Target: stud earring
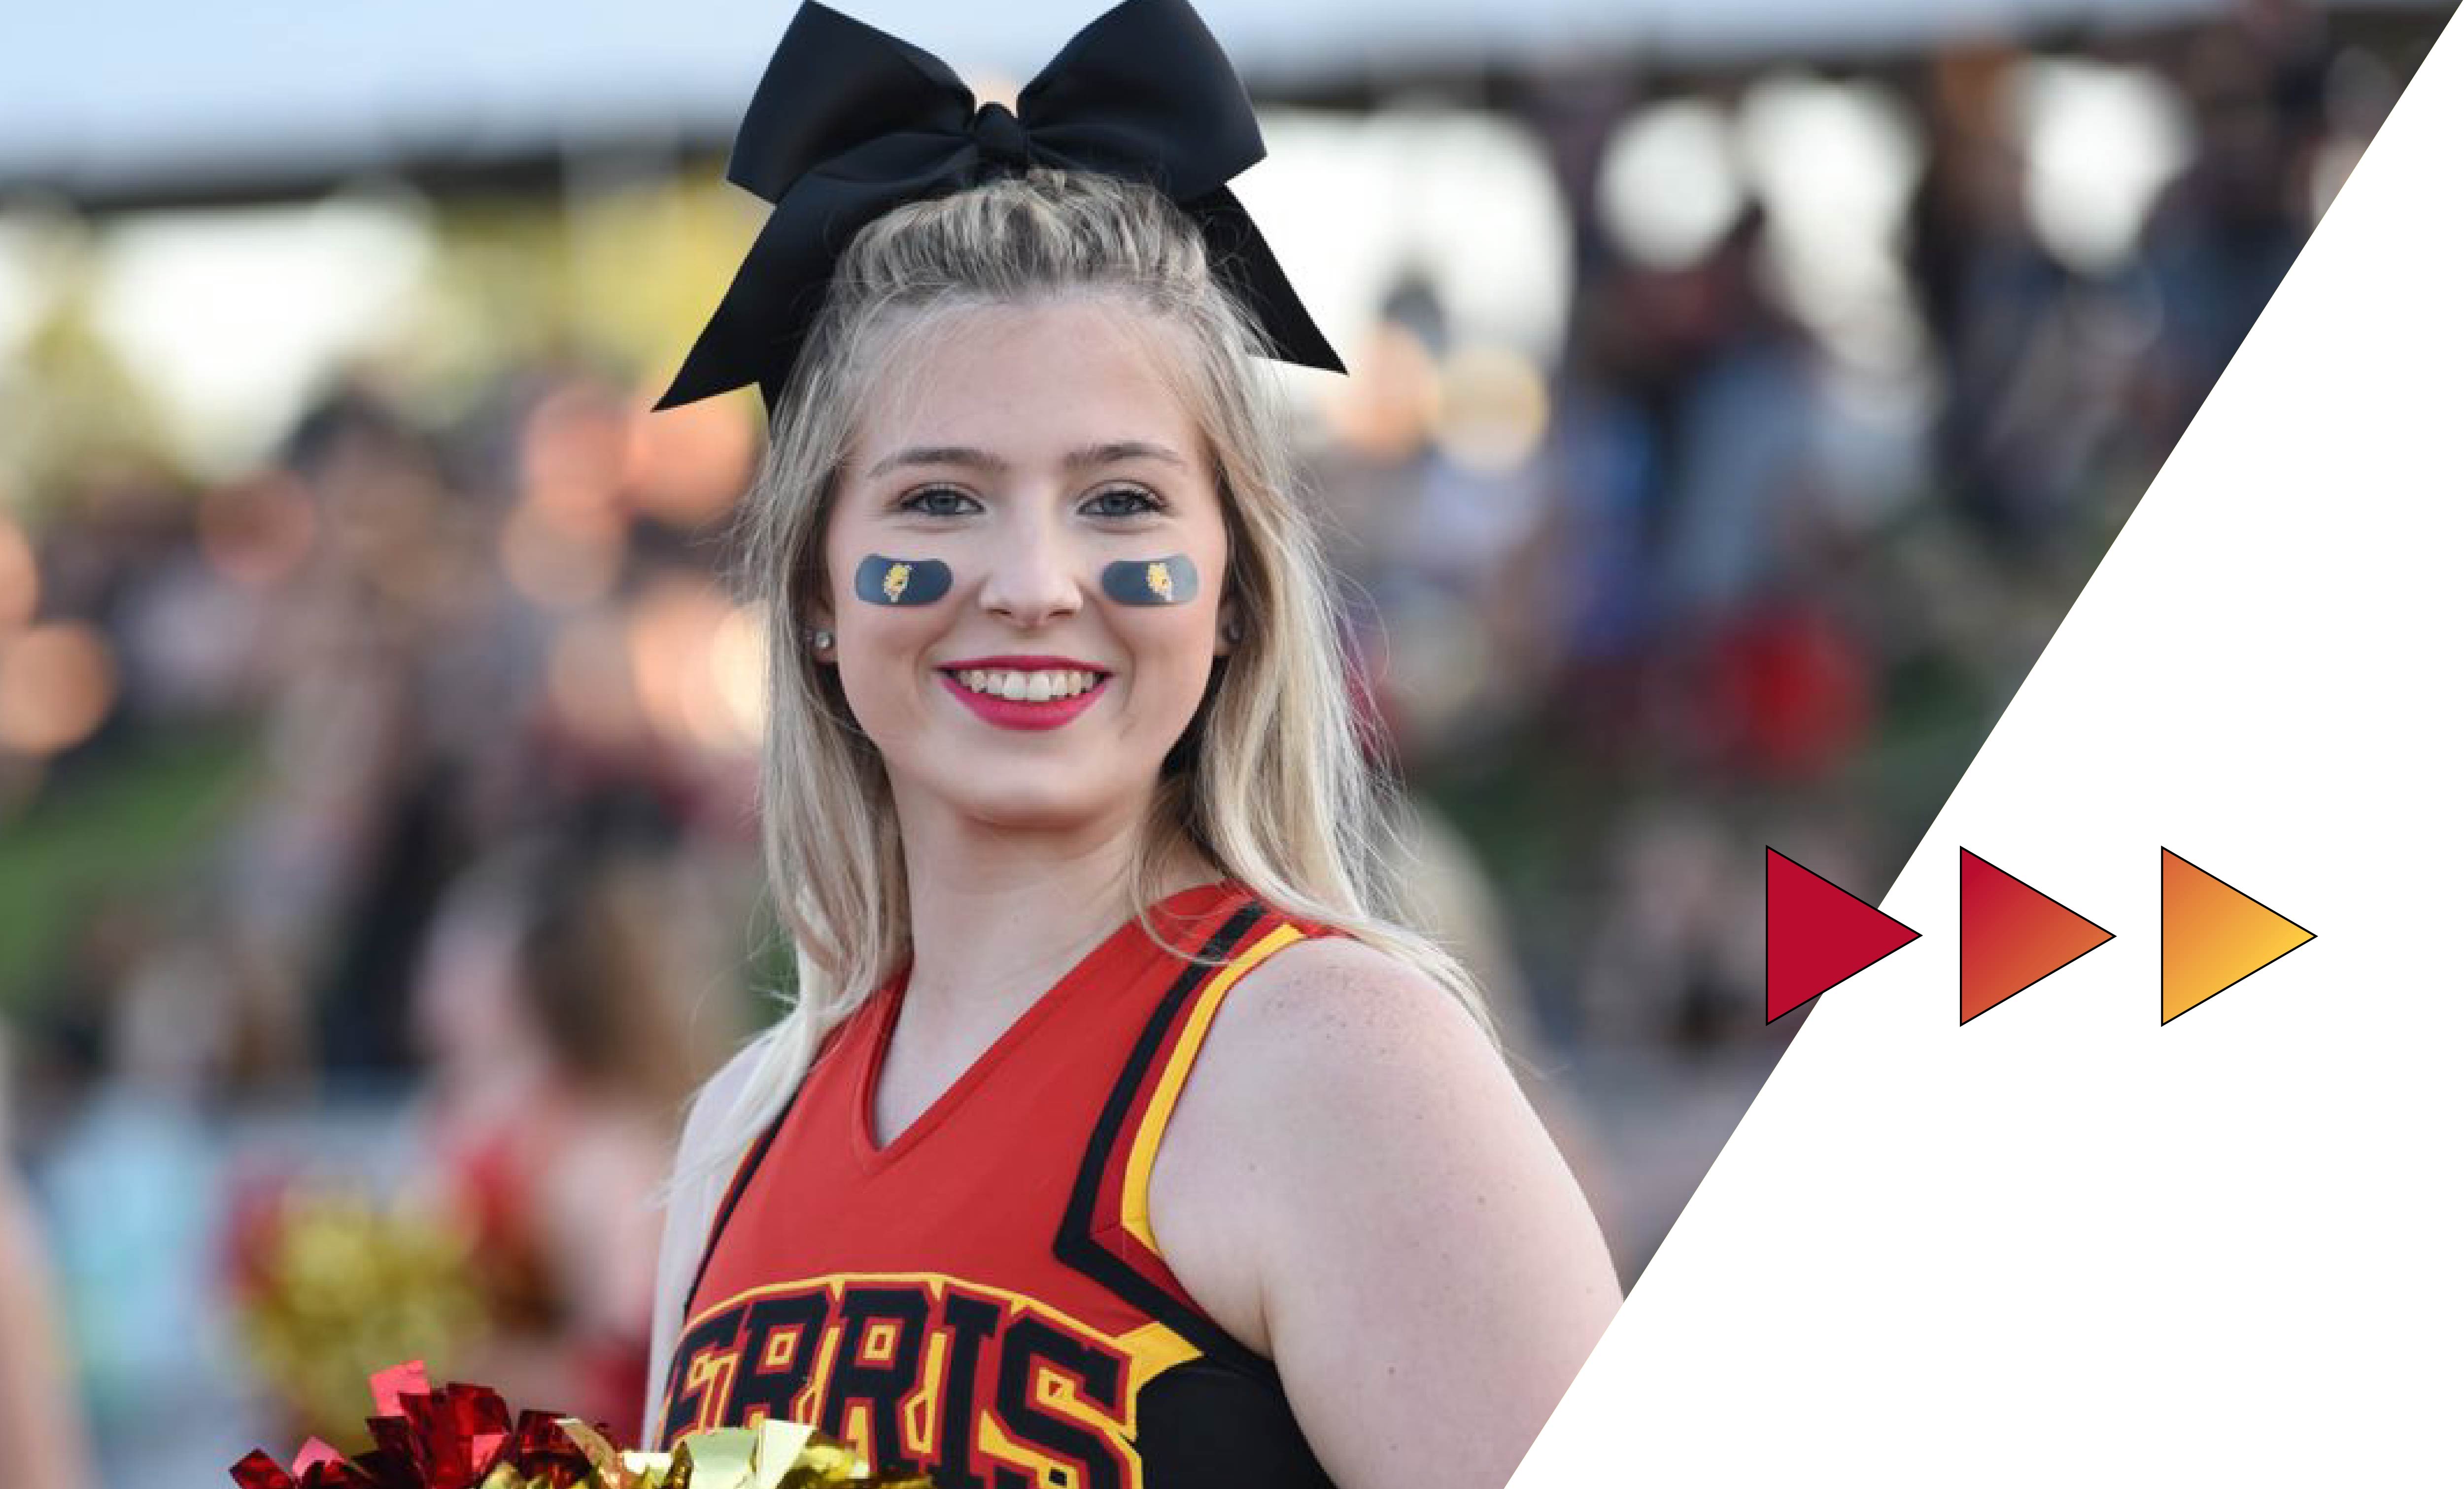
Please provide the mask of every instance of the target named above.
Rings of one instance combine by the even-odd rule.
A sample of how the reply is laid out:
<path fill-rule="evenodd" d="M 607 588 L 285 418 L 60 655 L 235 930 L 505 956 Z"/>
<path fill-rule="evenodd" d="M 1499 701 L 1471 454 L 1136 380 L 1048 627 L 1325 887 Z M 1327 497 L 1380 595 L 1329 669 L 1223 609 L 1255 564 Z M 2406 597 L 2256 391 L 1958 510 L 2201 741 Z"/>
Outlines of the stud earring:
<path fill-rule="evenodd" d="M 830 650 L 834 644 L 834 635 L 831 630 L 825 627 L 815 627 L 809 633 L 810 644 L 814 650 L 824 652 Z"/>

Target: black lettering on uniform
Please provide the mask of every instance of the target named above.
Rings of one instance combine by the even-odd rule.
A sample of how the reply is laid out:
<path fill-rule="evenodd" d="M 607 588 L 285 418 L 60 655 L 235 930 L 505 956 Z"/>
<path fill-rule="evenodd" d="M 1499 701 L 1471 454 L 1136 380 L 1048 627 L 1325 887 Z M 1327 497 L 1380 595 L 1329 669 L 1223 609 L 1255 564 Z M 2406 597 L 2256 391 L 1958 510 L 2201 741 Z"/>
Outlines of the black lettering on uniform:
<path fill-rule="evenodd" d="M 706 1352 L 724 1351 L 737 1343 L 743 1308 L 732 1307 L 714 1314 L 683 1335 L 674 1348 L 667 1387 L 667 1407 L 661 1431 L 661 1443 L 668 1443 L 698 1425 L 709 1382 L 688 1387 L 692 1365 L 696 1356 Z"/>
<path fill-rule="evenodd" d="M 854 1401 L 868 1402 L 873 1435 L 870 1454 L 872 1472 L 886 1476 L 913 1472 L 919 1467 L 906 1452 L 896 1413 L 900 1401 L 915 1389 L 928 1322 L 928 1299 L 910 1287 L 847 1287 L 840 1311 L 842 1333 L 831 1367 L 818 1426 L 824 1433 L 846 1439 L 848 1408 Z M 866 1363 L 862 1358 L 865 1342 L 875 1324 L 886 1322 L 895 1329 L 891 1357 L 886 1363 Z"/>
<path fill-rule="evenodd" d="M 986 1489 L 985 1482 L 974 1470 L 973 1458 L 979 1368 L 985 1344 L 996 1336 L 1004 1311 L 1000 1303 L 950 1288 L 944 1296 L 943 1321 L 949 1342 L 939 1421 L 935 1483 L 945 1489 Z"/>
<path fill-rule="evenodd" d="M 793 1419 L 793 1403 L 810 1383 L 813 1356 L 827 1327 L 829 1300 L 825 1293 L 761 1299 L 745 1311 L 740 1355 L 723 1421 L 730 1426 L 752 1426 L 754 1411 L 781 1421 Z M 784 1361 L 769 1363 L 773 1341 L 782 1331 L 791 1331 L 793 1340 Z"/>
<path fill-rule="evenodd" d="M 1003 1426 L 1013 1436 L 1066 1463 L 1079 1466 L 1078 1489 L 1123 1489 L 1124 1473 L 1111 1443 L 1077 1421 L 1041 1411 L 1034 1398 L 1038 1365 L 1053 1366 L 1078 1382 L 1083 1398 L 1117 1418 L 1122 1411 L 1123 1369 L 1119 1358 L 1074 1339 L 1030 1315 L 1012 1322 L 1002 1342 L 996 1406 Z M 1005 1468 L 996 1476 L 996 1489 L 1038 1489 L 1026 1477 Z"/>

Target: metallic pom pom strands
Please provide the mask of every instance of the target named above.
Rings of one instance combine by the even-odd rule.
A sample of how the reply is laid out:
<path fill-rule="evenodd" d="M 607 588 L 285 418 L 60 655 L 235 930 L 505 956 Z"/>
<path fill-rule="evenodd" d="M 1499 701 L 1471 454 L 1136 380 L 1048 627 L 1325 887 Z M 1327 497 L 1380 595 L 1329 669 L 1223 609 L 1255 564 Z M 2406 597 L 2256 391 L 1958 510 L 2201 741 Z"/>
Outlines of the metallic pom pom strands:
<path fill-rule="evenodd" d="M 239 1489 L 934 1489 L 928 1478 L 909 1473 L 876 1474 L 856 1448 L 796 1423 L 765 1418 L 753 1427 L 714 1429 L 687 1434 L 671 1453 L 622 1451 L 605 1427 L 533 1408 L 517 1416 L 497 1390 L 466 1383 L 430 1388 L 422 1362 L 414 1360 L 370 1377 L 378 1414 L 364 1418 L 377 1446 L 350 1459 L 312 1437 L 288 1467 L 262 1450 L 251 1453 L 229 1470 Z"/>
<path fill-rule="evenodd" d="M 1199 578 L 1193 562 L 1183 554 L 1172 554 L 1156 560 L 1116 562 L 1107 565 L 1102 573 L 1103 592 L 1118 603 L 1140 606 L 1187 604 L 1199 597 Z"/>
<path fill-rule="evenodd" d="M 883 606 L 914 606 L 930 604 L 948 594 L 953 578 L 947 563 L 929 559 L 894 559 L 876 554 L 864 557 L 855 573 L 854 588 L 858 599 Z"/>

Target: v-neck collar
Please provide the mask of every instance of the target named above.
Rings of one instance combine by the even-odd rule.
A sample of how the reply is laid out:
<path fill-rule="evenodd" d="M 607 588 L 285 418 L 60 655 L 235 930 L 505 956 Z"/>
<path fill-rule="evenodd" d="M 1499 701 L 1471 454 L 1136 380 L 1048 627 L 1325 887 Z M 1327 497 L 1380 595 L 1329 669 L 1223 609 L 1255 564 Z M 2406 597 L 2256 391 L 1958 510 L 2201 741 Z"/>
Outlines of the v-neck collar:
<path fill-rule="evenodd" d="M 1050 1016 L 1072 1000 L 1126 937 L 1143 937 L 1139 915 L 1133 914 L 1062 973 L 913 1120 L 887 1144 L 876 1142 L 875 1107 L 879 1081 L 902 1010 L 912 961 L 880 991 L 870 1026 L 864 1031 L 869 1043 L 847 1114 L 847 1137 L 854 1159 L 866 1172 L 876 1171 L 897 1161 L 928 1138 Z M 1238 887 L 1231 879 L 1223 879 L 1181 890 L 1145 907 L 1148 919 L 1166 920 L 1183 902 L 1229 893 Z"/>

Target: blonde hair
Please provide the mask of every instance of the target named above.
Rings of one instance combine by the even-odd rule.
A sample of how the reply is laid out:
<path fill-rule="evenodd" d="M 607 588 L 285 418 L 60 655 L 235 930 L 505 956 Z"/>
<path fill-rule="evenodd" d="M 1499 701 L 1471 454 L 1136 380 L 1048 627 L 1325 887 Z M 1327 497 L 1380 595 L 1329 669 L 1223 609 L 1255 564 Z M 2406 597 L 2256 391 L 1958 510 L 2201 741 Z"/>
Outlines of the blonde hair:
<path fill-rule="evenodd" d="M 786 1103 L 826 1032 L 851 1013 L 911 953 L 898 823 L 881 757 L 850 717 L 835 669 L 813 664 L 804 628 L 825 591 L 822 541 L 829 507 L 866 400 L 904 396 L 887 372 L 917 359 L 904 355 L 967 311 L 1083 295 L 1132 313 L 1130 322 L 1179 342 L 1165 373 L 1212 446 L 1230 544 L 1225 594 L 1244 628 L 1165 769 L 1129 877 L 1133 908 L 1158 900 L 1176 836 L 1285 913 L 1337 928 L 1403 961 L 1456 996 L 1487 1027 L 1480 992 L 1455 957 L 1399 919 L 1391 786 L 1374 772 L 1352 709 L 1329 576 L 1297 486 L 1255 319 L 1213 277 L 1197 225 L 1154 188 L 1103 175 L 1039 168 L 895 209 L 860 231 L 845 253 L 783 398 L 771 442 L 741 517 L 742 575 L 763 619 L 769 702 L 762 763 L 764 856 L 775 906 L 795 946 L 799 987 L 785 1014 L 758 1039 L 750 1072 L 700 1151 L 679 1153 L 676 1182 L 734 1159 Z"/>

